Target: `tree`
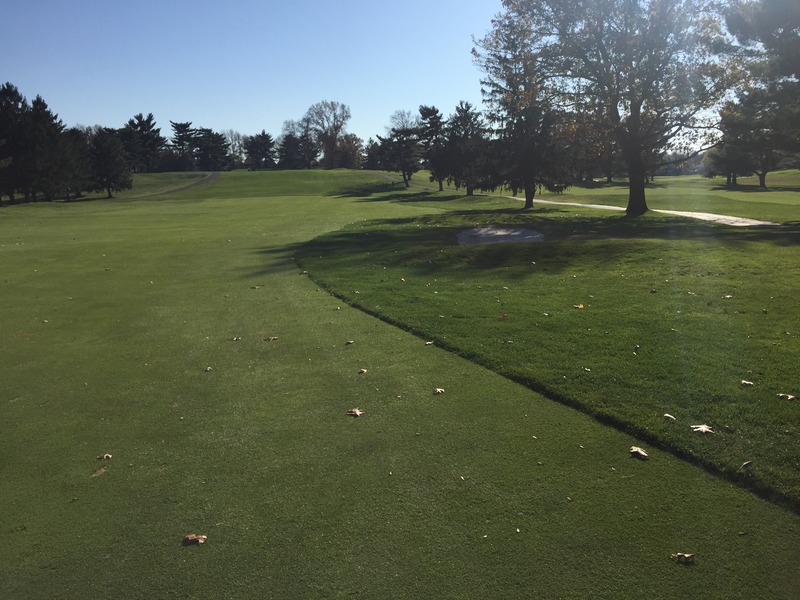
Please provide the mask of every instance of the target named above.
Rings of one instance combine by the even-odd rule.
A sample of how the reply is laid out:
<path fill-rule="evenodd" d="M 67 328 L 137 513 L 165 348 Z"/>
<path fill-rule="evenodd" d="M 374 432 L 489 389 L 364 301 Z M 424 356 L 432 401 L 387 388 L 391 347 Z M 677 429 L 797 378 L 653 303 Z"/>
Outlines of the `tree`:
<path fill-rule="evenodd" d="M 123 144 L 115 130 L 107 128 L 97 127 L 91 131 L 89 144 L 90 148 L 91 172 L 91 189 L 95 191 L 107 191 L 107 198 L 112 198 L 112 192 L 132 188 L 132 175 L 133 171 Z"/>
<path fill-rule="evenodd" d="M 443 182 L 450 176 L 449 167 L 445 121 L 439 109 L 434 106 L 419 105 L 419 136 L 422 149 L 422 157 L 423 163 L 430 173 L 430 181 L 436 181 L 439 187 L 439 191 L 443 191 Z"/>
<path fill-rule="evenodd" d="M 246 137 L 239 132 L 231 129 L 227 129 L 223 133 L 228 144 L 228 157 L 231 168 L 235 169 L 241 167 L 244 163 L 246 154 L 244 145 Z"/>
<path fill-rule="evenodd" d="M 493 182 L 507 184 L 514 190 L 524 189 L 526 209 L 531 208 L 537 187 L 553 188 L 562 178 L 559 173 L 558 146 L 554 138 L 556 131 L 556 116 L 545 86 L 546 80 L 535 49 L 532 45 L 531 20 L 519 18 L 506 12 L 493 19 L 493 31 L 477 43 L 479 49 L 473 49 L 473 58 L 486 75 L 481 81 L 484 100 L 489 109 L 487 115 L 500 144 L 495 144 L 501 157 L 496 163 L 497 170 Z"/>
<path fill-rule="evenodd" d="M 224 135 L 213 131 L 207 128 L 198 128 L 193 141 L 195 160 L 197 169 L 201 171 L 216 171 L 224 169 L 228 163 L 228 143 Z"/>
<path fill-rule="evenodd" d="M 742 43 L 758 42 L 773 62 L 777 72 L 786 76 L 800 77 L 800 4 L 795 0 L 757 0 L 734 2 L 726 14 L 728 27 Z"/>
<path fill-rule="evenodd" d="M 0 162 L 3 166 L 0 179 L 0 198 L 6 194 L 12 203 L 16 200 L 16 192 L 23 186 L 23 142 L 24 118 L 30 108 L 26 98 L 19 92 L 18 88 L 10 83 L 5 83 L 0 89 L 0 140 L 4 141 L 0 147 Z"/>
<path fill-rule="evenodd" d="M 746 170 L 758 175 L 760 188 L 766 188 L 766 175 L 782 166 L 790 155 L 789 150 L 796 145 L 791 129 L 787 127 L 790 120 L 787 116 L 791 99 L 787 97 L 787 103 L 780 102 L 781 95 L 767 87 L 761 86 L 741 91 L 737 102 L 729 102 L 721 112 L 721 126 L 728 155 L 737 157 L 746 164 Z"/>
<path fill-rule="evenodd" d="M 561 94 L 560 102 L 564 108 L 596 99 L 602 107 L 602 117 L 614 133 L 627 168 L 629 181 L 628 215 L 640 215 L 647 211 L 645 188 L 647 173 L 658 164 L 651 164 L 662 151 L 680 143 L 688 145 L 698 142 L 705 125 L 702 118 L 719 100 L 737 74 L 729 55 L 723 53 L 728 47 L 714 0 L 502 0 L 509 17 L 531 22 L 531 47 L 539 56 L 548 80 Z"/>
<path fill-rule="evenodd" d="M 727 187 L 737 186 L 737 177 L 751 175 L 752 173 L 750 156 L 735 143 L 728 143 L 724 137 L 721 143 L 705 152 L 703 156 L 703 163 L 707 177 L 725 176 Z"/>
<path fill-rule="evenodd" d="M 337 152 L 339 167 L 346 169 L 361 169 L 364 158 L 364 144 L 363 140 L 353 133 L 346 133 L 340 137 L 338 144 Z"/>
<path fill-rule="evenodd" d="M 314 164 L 319 153 L 319 146 L 314 138 L 309 119 L 305 117 L 298 121 L 289 120 L 284 122 L 278 148 L 278 169 L 310 169 Z"/>
<path fill-rule="evenodd" d="M 334 101 L 322 101 L 309 107 L 305 117 L 315 137 L 323 152 L 323 161 L 326 168 L 331 169 L 337 167 L 337 151 L 339 138 L 344 133 L 346 125 L 352 115 L 347 105 Z"/>
<path fill-rule="evenodd" d="M 380 157 L 381 163 L 385 170 L 400 172 L 406 187 L 410 187 L 411 176 L 420 169 L 421 157 L 421 149 L 418 137 L 419 125 L 417 121 L 409 111 L 397 110 L 390 119 L 392 127 L 388 128 L 388 135 L 384 138 L 377 136 L 381 144 Z"/>
<path fill-rule="evenodd" d="M 244 142 L 244 148 L 246 155 L 246 161 L 249 168 L 254 169 L 274 168 L 275 164 L 274 154 L 275 150 L 275 142 L 271 135 L 264 130 L 262 132 L 253 136 L 246 136 Z"/>
<path fill-rule="evenodd" d="M 149 113 L 146 118 L 141 112 L 129 120 L 120 131 L 120 137 L 130 158 L 136 172 L 153 172 L 159 163 L 160 155 L 166 144 L 167 140 L 160 134 L 160 128 L 156 127 L 156 123 L 153 114 Z"/>
<path fill-rule="evenodd" d="M 175 170 L 180 171 L 188 171 L 194 168 L 195 139 L 197 135 L 197 131 L 192 126 L 192 122 L 178 122 L 170 121 L 171 126 L 173 133 L 171 141 L 171 149 L 175 156 Z"/>
<path fill-rule="evenodd" d="M 366 143 L 364 153 L 363 169 L 370 170 L 381 170 L 380 149 L 380 144 L 370 137 Z"/>
<path fill-rule="evenodd" d="M 462 101 L 456 106 L 455 113 L 448 119 L 446 127 L 448 143 L 447 150 L 449 172 L 458 190 L 463 185 L 466 189 L 466 196 L 472 196 L 476 188 L 486 181 L 486 174 L 487 140 L 485 136 L 485 125 L 480 114 L 471 103 Z"/>

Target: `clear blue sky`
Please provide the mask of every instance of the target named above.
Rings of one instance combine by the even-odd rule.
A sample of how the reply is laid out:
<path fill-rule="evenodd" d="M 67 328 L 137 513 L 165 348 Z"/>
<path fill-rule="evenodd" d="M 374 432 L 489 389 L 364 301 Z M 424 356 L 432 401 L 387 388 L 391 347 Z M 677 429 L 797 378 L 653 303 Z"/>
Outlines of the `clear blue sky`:
<path fill-rule="evenodd" d="M 472 37 L 480 38 L 490 29 L 492 17 L 501 9 L 501 0 L 234 0 L 212 2 L 205 0 L 0 0 L 0 22 L 3 30 L 0 57 L 0 83 L 10 81 L 31 101 L 38 93 L 68 126 L 80 124 L 120 127 L 136 113 L 153 113 L 163 135 L 171 136 L 170 121 L 191 121 L 195 126 L 253 134 L 263 129 L 277 137 L 285 120 L 300 118 L 311 104 L 325 99 L 347 103 L 353 115 L 347 129 L 365 139 L 383 133 L 391 114 L 398 109 L 415 111 L 420 104 L 435 105 L 447 116 L 461 99 L 481 106 L 480 73 L 471 59 Z"/>

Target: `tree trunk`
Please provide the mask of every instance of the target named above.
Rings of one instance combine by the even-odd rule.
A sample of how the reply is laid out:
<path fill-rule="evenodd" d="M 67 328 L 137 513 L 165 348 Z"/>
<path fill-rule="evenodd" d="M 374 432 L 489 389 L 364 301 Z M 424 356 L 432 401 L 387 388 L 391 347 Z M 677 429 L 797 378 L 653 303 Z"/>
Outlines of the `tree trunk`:
<path fill-rule="evenodd" d="M 109 188 L 107 188 L 107 199 L 112 199 L 112 190 L 109 186 Z"/>
<path fill-rule="evenodd" d="M 529 209 L 533 208 L 533 203 L 536 189 L 535 182 L 530 180 L 524 181 L 525 202 L 524 209 Z"/>
<path fill-rule="evenodd" d="M 466 185 L 466 196 L 470 196 L 470 197 L 474 195 L 474 187 L 472 184 L 468 183 Z"/>
<path fill-rule="evenodd" d="M 767 173 L 765 172 L 759 172 L 761 173 L 757 173 L 759 180 L 759 187 L 762 188 L 766 188 L 766 177 Z"/>
<path fill-rule="evenodd" d="M 439 178 L 441 179 L 438 179 L 439 190 L 440 192 L 443 191 L 443 179 Z"/>
<path fill-rule="evenodd" d="M 639 160 L 639 164 L 629 165 L 629 193 L 628 204 L 626 210 L 627 216 L 640 216 L 648 211 L 645 195 L 645 190 L 646 174 L 643 166 Z"/>

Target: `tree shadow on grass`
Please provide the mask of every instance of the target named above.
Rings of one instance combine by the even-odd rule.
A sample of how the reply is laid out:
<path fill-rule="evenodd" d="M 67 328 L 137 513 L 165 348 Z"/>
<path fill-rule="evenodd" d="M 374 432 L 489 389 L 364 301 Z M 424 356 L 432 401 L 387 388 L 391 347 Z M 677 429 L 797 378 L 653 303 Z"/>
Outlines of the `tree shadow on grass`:
<path fill-rule="evenodd" d="M 546 262 L 548 272 L 557 273 L 575 262 L 590 266 L 604 264 L 618 256 L 629 256 L 641 250 L 646 252 L 653 240 L 694 242 L 703 240 L 743 250 L 751 243 L 769 243 L 778 246 L 800 246 L 800 226 L 735 228 L 681 218 L 632 218 L 625 216 L 561 216 L 568 211 L 553 209 L 526 212 L 509 209 L 497 211 L 458 211 L 412 218 L 378 220 L 324 235 L 295 248 L 298 262 L 317 257 L 358 268 L 371 261 L 382 266 L 403 265 L 406 271 L 428 276 L 446 267 L 450 273 L 504 269 L 510 277 L 527 275 L 531 260 Z M 524 227 L 543 234 L 543 241 L 459 246 L 458 233 L 475 227 L 488 225 Z"/>

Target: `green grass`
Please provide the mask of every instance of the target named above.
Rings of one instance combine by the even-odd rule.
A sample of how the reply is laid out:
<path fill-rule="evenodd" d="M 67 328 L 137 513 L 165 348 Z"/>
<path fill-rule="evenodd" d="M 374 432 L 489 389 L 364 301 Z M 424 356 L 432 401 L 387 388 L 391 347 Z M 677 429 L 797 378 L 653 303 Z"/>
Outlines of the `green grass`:
<path fill-rule="evenodd" d="M 298 250 L 325 233 L 366 244 L 358 254 L 324 237 L 345 263 L 318 262 L 308 269 L 371 309 L 375 294 L 401 271 L 415 295 L 420 318 L 469 319 L 462 291 L 484 302 L 474 284 L 491 271 L 510 273 L 490 313 L 472 327 L 492 348 L 499 326 L 518 324 L 511 307 L 534 299 L 518 287 L 527 275 L 487 253 L 483 268 L 448 256 L 441 268 L 458 272 L 434 290 L 418 281 L 422 268 L 439 280 L 427 250 L 439 248 L 444 233 L 478 210 L 495 218 L 524 219 L 515 212 L 494 212 L 504 201 L 461 201 L 390 188 L 379 175 L 341 171 L 332 173 L 229 173 L 209 184 L 161 199 L 26 205 L 0 208 L 0 350 L 4 358 L 0 441 L 0 598 L 310 598 L 707 597 L 793 598 L 800 590 L 796 567 L 800 552 L 800 517 L 652 446 L 647 463 L 628 458 L 628 446 L 643 442 L 379 320 L 320 290 L 293 261 Z M 563 293 L 553 316 L 588 318 L 600 308 L 572 309 L 573 293 Z M 209 534 L 206 546 L 184 548 L 179 541 L 186 532 Z M 670 552 L 697 552 L 695 566 L 675 565 Z M 407 265 L 383 263 L 395 248 Z M 551 273 L 557 278 L 575 274 L 567 263 Z M 356 405 L 367 412 L 357 420 L 343 414 Z M 106 464 L 95 459 L 105 451 L 114 455 Z M 618 243 L 647 244 L 634 235 Z M 373 238 L 395 245 L 379 248 Z"/>
<path fill-rule="evenodd" d="M 795 169 L 768 174 L 767 189 L 759 189 L 757 177 L 740 178 L 738 187 L 728 190 L 720 178 L 709 179 L 698 175 L 674 177 L 657 177 L 646 191 L 648 208 L 655 209 L 708 212 L 785 223 L 800 221 L 800 173 Z M 625 182 L 618 181 L 612 184 L 598 184 L 588 187 L 573 186 L 561 195 L 544 192 L 542 199 L 603 204 L 622 207 L 627 205 L 628 188 Z"/>

